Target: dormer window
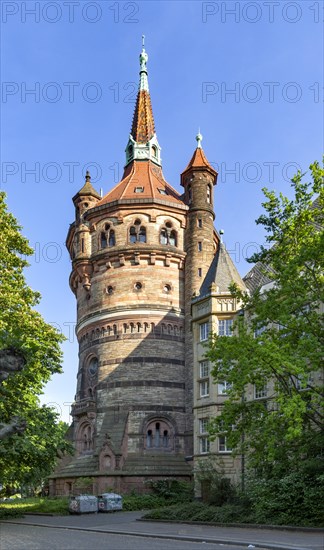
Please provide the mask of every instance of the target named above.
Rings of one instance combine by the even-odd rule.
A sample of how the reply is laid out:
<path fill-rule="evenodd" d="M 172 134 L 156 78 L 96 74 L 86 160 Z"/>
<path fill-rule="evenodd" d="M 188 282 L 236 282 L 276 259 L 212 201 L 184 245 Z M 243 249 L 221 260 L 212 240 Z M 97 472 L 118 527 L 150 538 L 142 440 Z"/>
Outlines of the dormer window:
<path fill-rule="evenodd" d="M 144 187 L 142 186 L 137 186 L 136 188 L 135 186 L 134 192 L 137 193 L 143 193 L 144 191 Z"/>
<path fill-rule="evenodd" d="M 158 189 L 159 193 L 163 195 L 167 195 L 167 191 L 164 189 Z"/>

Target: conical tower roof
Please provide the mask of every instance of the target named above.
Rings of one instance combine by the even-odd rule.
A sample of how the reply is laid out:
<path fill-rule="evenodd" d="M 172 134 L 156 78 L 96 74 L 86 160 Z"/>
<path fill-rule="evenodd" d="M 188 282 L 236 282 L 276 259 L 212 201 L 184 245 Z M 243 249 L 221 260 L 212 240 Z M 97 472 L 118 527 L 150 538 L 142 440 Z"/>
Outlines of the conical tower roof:
<path fill-rule="evenodd" d="M 225 245 L 221 242 L 208 271 L 201 287 L 200 291 L 200 295 L 205 295 L 210 293 L 210 285 L 215 284 L 217 289 L 217 293 L 224 293 L 229 292 L 229 284 L 236 283 L 241 290 L 246 290 L 246 287 L 226 249 Z"/>
<path fill-rule="evenodd" d="M 207 159 L 203 150 L 201 146 L 202 136 L 199 131 L 196 137 L 197 143 L 197 147 L 194 152 L 192 157 L 187 166 L 181 175 L 181 184 L 184 185 L 184 177 L 187 172 L 193 170 L 202 170 L 200 169 L 208 170 L 214 177 L 214 182 L 216 183 L 218 173 L 211 165 Z"/>
<path fill-rule="evenodd" d="M 83 186 L 75 195 L 72 199 L 73 203 L 78 197 L 83 196 L 91 196 L 96 198 L 99 199 L 101 198 L 100 194 L 95 190 L 91 183 L 91 177 L 89 171 L 87 171 L 86 174 L 85 178 L 85 182 Z"/>

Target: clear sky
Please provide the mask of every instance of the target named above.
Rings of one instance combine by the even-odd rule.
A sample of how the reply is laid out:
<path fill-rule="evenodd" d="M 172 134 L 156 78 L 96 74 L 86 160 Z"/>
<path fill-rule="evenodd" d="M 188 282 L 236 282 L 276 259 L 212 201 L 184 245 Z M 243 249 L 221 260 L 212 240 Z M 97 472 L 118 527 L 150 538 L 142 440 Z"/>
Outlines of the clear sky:
<path fill-rule="evenodd" d="M 19 2 L 3 0 L 1 6 L 1 61 L 2 83 L 1 154 L 2 188 L 7 192 L 9 208 L 18 219 L 35 252 L 26 274 L 28 284 L 43 294 L 39 309 L 47 321 L 56 324 L 68 338 L 64 346 L 64 374 L 55 376 L 46 389 L 42 402 L 52 403 L 65 421 L 75 392 L 78 352 L 74 332 L 77 305 L 68 284 L 70 261 L 64 244 L 69 224 L 73 221 L 74 210 L 71 198 L 82 187 L 86 168 L 90 169 L 93 185 L 107 193 L 121 177 L 136 95 L 142 34 L 146 35 L 145 44 L 148 55 L 149 82 L 157 134 L 161 146 L 165 179 L 180 191 L 180 174 L 190 159 L 196 144 L 195 139 L 199 126 L 203 137 L 202 145 L 208 159 L 220 171 L 215 193 L 216 229 L 224 229 L 224 241 L 240 273 L 244 275 L 250 269 L 245 260 L 264 240 L 264 231 L 254 223 L 262 209 L 262 186 L 290 195 L 290 179 L 298 167 L 306 172 L 310 163 L 321 158 L 323 147 L 323 30 L 323 2 L 305 0 L 297 2 L 273 1 L 135 1 L 35 1 Z"/>

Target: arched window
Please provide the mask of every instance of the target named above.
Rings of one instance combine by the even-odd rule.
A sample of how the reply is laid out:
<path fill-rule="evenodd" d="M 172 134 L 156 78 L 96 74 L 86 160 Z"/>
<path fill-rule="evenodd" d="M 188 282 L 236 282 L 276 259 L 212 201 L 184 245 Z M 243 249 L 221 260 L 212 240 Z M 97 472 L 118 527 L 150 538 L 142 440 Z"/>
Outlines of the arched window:
<path fill-rule="evenodd" d="M 157 147 L 154 145 L 152 145 L 151 151 L 152 149 L 152 154 L 156 159 L 158 155 L 157 154 Z"/>
<path fill-rule="evenodd" d="M 130 227 L 129 232 L 129 242 L 132 243 L 140 242 L 142 243 L 146 243 L 146 229 L 145 227 L 141 225 L 141 221 L 138 219 L 136 219 L 133 226 Z"/>
<path fill-rule="evenodd" d="M 169 244 L 172 246 L 177 246 L 176 237 L 176 233 L 173 229 L 170 233 L 169 240 Z"/>
<path fill-rule="evenodd" d="M 130 229 L 129 237 L 130 243 L 136 243 L 137 240 L 136 229 L 133 225 Z"/>
<path fill-rule="evenodd" d="M 79 449 L 81 452 L 85 452 L 90 451 L 93 449 L 93 443 L 92 430 L 90 424 L 86 423 L 81 426 L 79 434 Z"/>
<path fill-rule="evenodd" d="M 161 228 L 160 233 L 160 244 L 164 245 L 177 246 L 177 235 L 176 231 L 172 228 L 172 224 L 169 222 L 167 222 L 164 227 Z"/>
<path fill-rule="evenodd" d="M 145 447 L 148 449 L 153 449 L 162 451 L 166 450 L 170 451 L 173 445 L 172 430 L 171 425 L 170 427 L 169 422 L 163 419 L 157 419 L 151 421 L 147 426 L 145 432 Z"/>
<path fill-rule="evenodd" d="M 95 377 L 97 375 L 98 367 L 98 361 L 97 357 L 92 357 L 90 360 L 87 368 L 88 376 L 91 378 Z"/>
<path fill-rule="evenodd" d="M 103 249 L 109 247 L 115 246 L 116 242 L 115 235 L 115 231 L 111 228 L 110 224 L 105 224 L 104 230 L 100 232 L 100 248 Z"/>
<path fill-rule="evenodd" d="M 109 237 L 109 244 L 110 248 L 111 246 L 115 246 L 115 234 L 114 230 L 110 230 Z"/>
<path fill-rule="evenodd" d="M 141 242 L 145 243 L 146 241 L 146 228 L 142 226 L 141 225 L 138 235 L 138 241 Z"/>
<path fill-rule="evenodd" d="M 162 245 L 168 244 L 168 240 L 167 231 L 165 228 L 163 228 L 160 233 L 160 244 L 164 244 Z"/>
<path fill-rule="evenodd" d="M 147 448 L 151 448 L 153 445 L 153 436 L 152 431 L 150 428 L 147 432 L 146 439 L 146 446 Z"/>
<path fill-rule="evenodd" d="M 107 237 L 105 232 L 101 232 L 100 243 L 100 245 L 102 249 L 107 247 Z"/>

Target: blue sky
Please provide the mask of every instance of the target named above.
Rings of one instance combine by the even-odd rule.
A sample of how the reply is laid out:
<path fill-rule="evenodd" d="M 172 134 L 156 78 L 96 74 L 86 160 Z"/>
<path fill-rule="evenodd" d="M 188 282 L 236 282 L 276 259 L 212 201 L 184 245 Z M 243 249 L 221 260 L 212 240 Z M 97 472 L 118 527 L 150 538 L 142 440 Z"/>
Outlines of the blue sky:
<path fill-rule="evenodd" d="M 75 299 L 68 286 L 70 263 L 64 244 L 68 228 L 74 214 L 71 198 L 83 185 L 85 169 L 89 168 L 96 188 L 108 192 L 122 175 L 125 148 L 130 130 L 137 87 L 142 33 L 146 36 L 150 88 L 157 134 L 161 146 L 165 179 L 179 190 L 180 174 L 190 159 L 195 147 L 195 136 L 199 127 L 204 138 L 202 144 L 208 159 L 220 172 L 215 192 L 216 228 L 225 230 L 224 240 L 240 273 L 244 275 L 249 268 L 245 260 L 264 240 L 264 231 L 254 223 L 262 209 L 262 186 L 290 195 L 290 179 L 298 167 L 305 172 L 311 162 L 321 158 L 323 147 L 323 48 L 323 3 L 314 1 L 289 2 L 149 1 L 142 2 L 84 1 L 22 2 L 2 1 L 1 71 L 2 75 L 1 118 L 1 187 L 7 192 L 9 208 L 15 214 L 35 251 L 26 274 L 28 283 L 43 294 L 39 309 L 47 321 L 56 324 L 68 338 L 64 346 L 64 374 L 53 378 L 43 397 L 44 402 L 54 404 L 64 420 L 68 420 L 69 405 L 74 398 L 78 360 L 74 329 L 76 314 Z"/>

